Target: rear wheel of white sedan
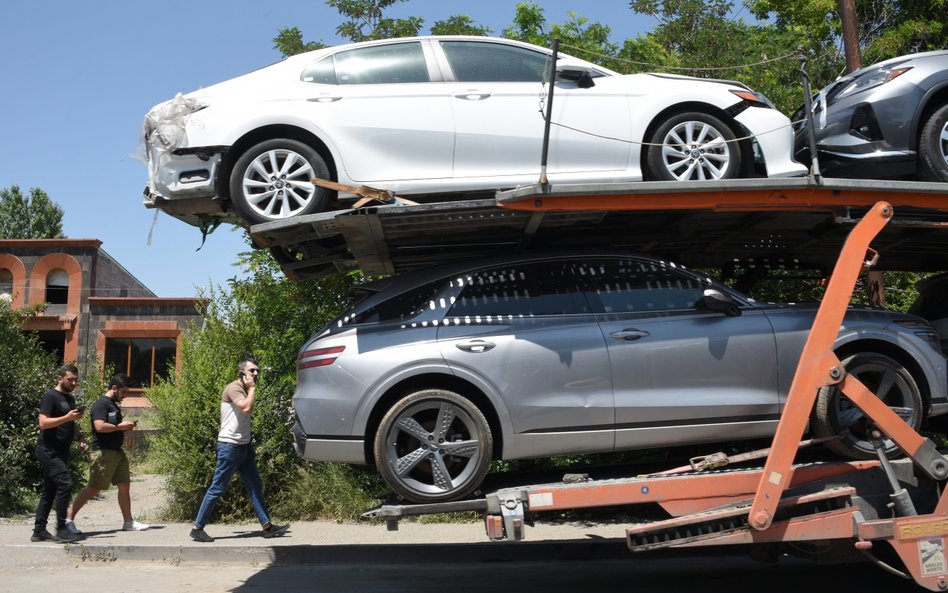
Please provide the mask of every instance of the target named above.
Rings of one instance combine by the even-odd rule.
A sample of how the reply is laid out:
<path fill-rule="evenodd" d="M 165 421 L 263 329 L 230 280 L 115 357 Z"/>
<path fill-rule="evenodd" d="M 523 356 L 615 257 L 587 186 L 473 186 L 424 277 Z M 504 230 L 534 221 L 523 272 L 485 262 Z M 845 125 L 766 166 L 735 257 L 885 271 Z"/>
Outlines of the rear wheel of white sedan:
<path fill-rule="evenodd" d="M 230 181 L 230 195 L 234 210 L 250 225 L 280 220 L 325 210 L 329 200 L 331 192 L 312 183 L 313 178 L 328 179 L 330 174 L 325 161 L 312 147 L 298 141 L 289 139 L 272 139 L 253 146 L 238 159 L 232 171 Z"/>
<path fill-rule="evenodd" d="M 493 444 L 490 426 L 481 411 L 469 400 L 455 393 L 437 389 L 432 389 L 414 393 L 398 401 L 382 419 L 375 438 L 374 449 L 376 465 L 384 480 L 397 495 L 412 502 L 425 503 L 457 500 L 466 496 L 480 486 L 489 468 Z"/>
<path fill-rule="evenodd" d="M 902 364 L 888 356 L 876 353 L 858 353 L 846 357 L 842 362 L 846 372 L 854 376 L 915 430 L 920 430 L 924 415 L 923 400 L 920 391 L 912 375 Z M 813 412 L 812 425 L 814 437 L 842 436 L 840 440 L 827 442 L 827 448 L 844 457 L 856 459 L 872 458 L 876 456 L 869 432 L 870 423 L 864 414 L 834 386 L 820 388 Z M 883 443 L 887 455 L 899 452 L 892 440 L 885 439 Z"/>
<path fill-rule="evenodd" d="M 646 165 L 648 180 L 684 181 L 738 178 L 741 170 L 741 149 L 732 130 L 721 120 L 709 114 L 698 112 L 688 112 L 672 116 L 658 127 L 648 140 Z"/>
<path fill-rule="evenodd" d="M 919 141 L 920 171 L 924 179 L 932 181 L 948 182 L 948 105 L 944 105 L 934 112 L 928 119 L 923 126 Z"/>

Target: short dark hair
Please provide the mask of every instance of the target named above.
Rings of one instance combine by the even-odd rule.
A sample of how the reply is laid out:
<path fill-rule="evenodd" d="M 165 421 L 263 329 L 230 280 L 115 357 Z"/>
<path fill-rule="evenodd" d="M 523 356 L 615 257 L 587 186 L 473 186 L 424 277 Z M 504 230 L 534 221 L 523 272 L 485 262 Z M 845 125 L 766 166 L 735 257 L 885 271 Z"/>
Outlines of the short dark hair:
<path fill-rule="evenodd" d="M 115 373 L 110 380 L 109 385 L 109 389 L 113 388 L 120 389 L 129 387 L 131 381 L 128 375 L 124 373 Z"/>
<path fill-rule="evenodd" d="M 75 364 L 69 363 L 65 363 L 58 368 L 56 372 L 56 377 L 64 377 L 68 373 L 78 375 L 78 368 Z"/>
<path fill-rule="evenodd" d="M 259 366 L 257 359 L 250 357 L 245 357 L 239 360 L 238 369 L 244 370 L 248 364 L 253 364 Z"/>

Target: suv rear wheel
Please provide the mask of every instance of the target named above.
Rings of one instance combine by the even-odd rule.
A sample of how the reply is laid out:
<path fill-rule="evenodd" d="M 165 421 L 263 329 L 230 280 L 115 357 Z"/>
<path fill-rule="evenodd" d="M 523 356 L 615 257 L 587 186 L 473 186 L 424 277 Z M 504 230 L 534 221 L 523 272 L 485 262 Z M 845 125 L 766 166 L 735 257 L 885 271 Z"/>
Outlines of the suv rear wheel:
<path fill-rule="evenodd" d="M 409 501 L 423 503 L 449 501 L 463 498 L 480 486 L 489 468 L 493 445 L 491 430 L 485 417 L 475 405 L 467 399 L 450 391 L 431 389 L 414 393 L 398 401 L 384 416 L 377 431 L 374 446 L 376 464 L 382 477 L 397 495 Z"/>

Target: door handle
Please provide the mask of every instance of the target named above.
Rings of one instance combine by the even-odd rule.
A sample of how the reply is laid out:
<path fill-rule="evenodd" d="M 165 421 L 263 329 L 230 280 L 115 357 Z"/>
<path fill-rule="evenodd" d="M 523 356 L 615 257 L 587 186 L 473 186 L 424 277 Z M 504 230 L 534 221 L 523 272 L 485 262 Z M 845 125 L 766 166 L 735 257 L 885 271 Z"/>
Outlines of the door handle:
<path fill-rule="evenodd" d="M 460 99 L 474 101 L 478 101 L 486 99 L 491 96 L 491 92 L 487 91 L 482 91 L 474 89 L 469 90 L 457 93 L 453 96 Z"/>
<path fill-rule="evenodd" d="M 650 336 L 650 332 L 631 328 L 611 333 L 610 336 L 615 339 L 631 341 Z"/>
<path fill-rule="evenodd" d="M 309 102 L 329 103 L 338 101 L 342 99 L 342 96 L 322 95 L 305 99 Z"/>
<path fill-rule="evenodd" d="M 469 341 L 456 343 L 456 347 L 461 350 L 474 353 L 479 353 L 487 351 L 495 347 L 494 343 L 481 340 L 473 340 Z"/>

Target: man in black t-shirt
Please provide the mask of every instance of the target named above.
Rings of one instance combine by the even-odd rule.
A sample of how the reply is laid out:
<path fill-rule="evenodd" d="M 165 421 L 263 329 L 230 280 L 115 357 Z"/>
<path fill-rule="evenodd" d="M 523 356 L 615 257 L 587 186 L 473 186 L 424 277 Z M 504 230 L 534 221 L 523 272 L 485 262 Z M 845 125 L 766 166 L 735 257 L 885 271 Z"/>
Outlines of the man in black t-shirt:
<path fill-rule="evenodd" d="M 82 533 L 75 524 L 74 520 L 79 511 L 92 497 L 114 485 L 118 487 L 118 502 L 124 521 L 122 529 L 126 531 L 141 531 L 151 527 L 134 519 L 131 514 L 129 461 L 123 449 L 125 433 L 134 429 L 136 422 L 123 421 L 122 411 L 119 405 L 129 392 L 130 379 L 125 373 L 118 373 L 111 378 L 108 391 L 96 401 L 91 410 L 93 456 L 91 462 L 88 486 L 78 494 L 67 516 L 66 527 L 72 535 L 82 537 Z"/>
<path fill-rule="evenodd" d="M 75 423 L 84 415 L 84 407 L 77 408 L 72 394 L 78 382 L 78 368 L 72 364 L 66 364 L 57 369 L 57 386 L 42 396 L 39 407 L 39 421 L 40 435 L 35 454 L 43 469 L 44 485 L 36 511 L 32 541 L 59 541 L 70 542 L 79 539 L 68 530 L 65 524 L 72 485 L 68 467 L 70 447 L 73 440 L 78 440 L 83 451 L 89 449 Z M 55 507 L 57 523 L 56 535 L 52 535 L 47 529 L 49 514 Z"/>

